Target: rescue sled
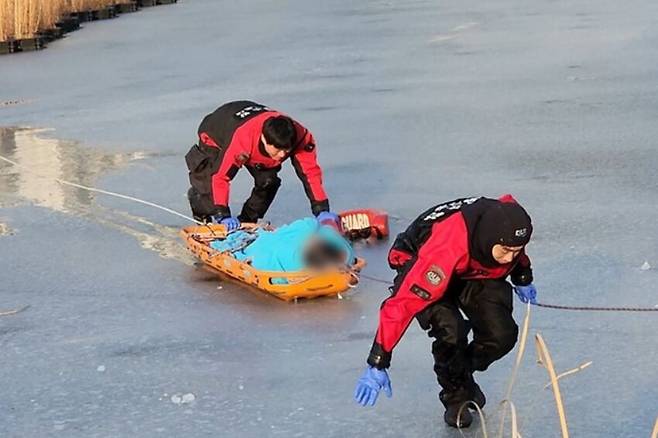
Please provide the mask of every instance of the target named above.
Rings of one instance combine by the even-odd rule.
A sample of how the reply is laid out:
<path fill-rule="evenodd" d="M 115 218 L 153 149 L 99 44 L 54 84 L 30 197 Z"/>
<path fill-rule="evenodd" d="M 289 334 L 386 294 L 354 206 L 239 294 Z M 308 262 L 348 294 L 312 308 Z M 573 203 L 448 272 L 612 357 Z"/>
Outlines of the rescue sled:
<path fill-rule="evenodd" d="M 217 224 L 209 224 L 188 227 L 181 229 L 181 235 L 184 239 L 189 250 L 207 266 L 240 282 L 257 288 L 278 298 L 287 301 L 303 298 L 312 298 L 336 295 L 350 288 L 355 287 L 359 280 L 358 273 L 365 265 L 365 260 L 357 258 L 355 264 L 349 268 L 339 269 L 333 269 L 326 271 L 314 271 L 282 272 L 257 270 L 248 263 L 236 259 L 231 253 L 217 251 L 209 245 L 213 241 L 225 238 L 227 234 L 223 225 Z M 243 224 L 242 229 L 254 229 L 257 225 L 251 224 Z"/>

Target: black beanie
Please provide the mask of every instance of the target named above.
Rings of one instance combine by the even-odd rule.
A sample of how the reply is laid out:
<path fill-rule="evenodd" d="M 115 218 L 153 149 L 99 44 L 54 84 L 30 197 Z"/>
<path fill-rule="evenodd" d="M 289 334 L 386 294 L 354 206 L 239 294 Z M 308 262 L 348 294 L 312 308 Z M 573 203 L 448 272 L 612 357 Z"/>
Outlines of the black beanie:
<path fill-rule="evenodd" d="M 476 222 L 471 239 L 472 256 L 481 263 L 487 266 L 495 266 L 499 265 L 493 257 L 492 252 L 493 246 L 497 244 L 512 247 L 524 246 L 529 242 L 533 229 L 531 219 L 523 207 L 516 203 L 496 201 L 489 204 Z"/>

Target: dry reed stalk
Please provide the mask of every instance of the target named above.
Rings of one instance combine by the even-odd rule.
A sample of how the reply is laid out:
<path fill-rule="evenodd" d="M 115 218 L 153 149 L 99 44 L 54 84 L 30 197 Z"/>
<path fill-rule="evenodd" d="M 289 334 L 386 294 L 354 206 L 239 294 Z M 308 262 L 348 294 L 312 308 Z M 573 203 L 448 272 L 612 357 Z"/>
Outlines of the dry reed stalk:
<path fill-rule="evenodd" d="M 0 41 L 5 41 L 9 39 L 9 37 L 13 35 L 14 31 L 14 0 L 0 0 Z"/>
<path fill-rule="evenodd" d="M 113 0 L 67 0 L 70 5 L 69 9 L 72 12 L 78 12 L 103 9 L 104 8 L 115 3 Z"/>
<path fill-rule="evenodd" d="M 17 0 L 14 5 L 14 37 L 17 39 L 21 39 L 34 37 L 39 28 L 41 19 L 41 5 L 39 0 Z"/>
<path fill-rule="evenodd" d="M 114 4 L 121 3 L 117 0 L 0 0 L 0 41 L 6 41 L 10 39 L 16 39 L 33 38 L 41 30 L 52 29 L 55 25 L 66 13 L 79 12 L 102 9 Z"/>
<path fill-rule="evenodd" d="M 42 18 L 40 30 L 45 30 L 54 28 L 56 24 L 65 13 L 66 12 L 66 2 L 63 0 L 42 0 Z"/>

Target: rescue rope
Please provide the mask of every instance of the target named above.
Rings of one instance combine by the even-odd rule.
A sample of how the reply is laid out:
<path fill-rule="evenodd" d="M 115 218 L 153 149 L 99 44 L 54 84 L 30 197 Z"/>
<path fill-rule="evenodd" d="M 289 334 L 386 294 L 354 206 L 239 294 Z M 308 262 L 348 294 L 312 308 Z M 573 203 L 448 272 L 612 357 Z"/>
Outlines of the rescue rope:
<path fill-rule="evenodd" d="M 598 311 L 621 312 L 658 312 L 658 306 L 654 307 L 615 307 L 593 306 L 574 306 L 550 304 L 537 302 L 532 304 L 539 307 L 562 310 L 583 311 Z M 391 286 L 393 283 L 390 281 L 375 277 L 363 274 L 360 274 L 361 277 L 378 283 Z"/>
<path fill-rule="evenodd" d="M 149 201 L 126 195 L 110 191 L 94 188 L 71 182 L 55 177 L 46 176 L 32 170 L 10 159 L 0 155 L 0 160 L 4 161 L 18 168 L 26 171 L 36 176 L 41 178 L 53 180 L 60 184 L 73 187 L 91 192 L 93 192 L 128 200 L 159 209 L 166 212 L 182 218 L 200 225 L 205 225 L 204 223 L 190 217 L 174 210 Z"/>
<path fill-rule="evenodd" d="M 361 272 L 360 277 L 363 278 L 382 284 L 389 285 L 389 286 L 393 284 L 391 281 L 385 280 L 376 277 L 370 276 L 362 273 Z"/>
<path fill-rule="evenodd" d="M 658 311 L 658 307 L 608 307 L 586 306 L 576 306 L 558 305 L 542 303 L 535 303 L 536 306 L 540 307 L 563 310 L 584 311 L 600 311 L 623 312 L 643 312 Z"/>

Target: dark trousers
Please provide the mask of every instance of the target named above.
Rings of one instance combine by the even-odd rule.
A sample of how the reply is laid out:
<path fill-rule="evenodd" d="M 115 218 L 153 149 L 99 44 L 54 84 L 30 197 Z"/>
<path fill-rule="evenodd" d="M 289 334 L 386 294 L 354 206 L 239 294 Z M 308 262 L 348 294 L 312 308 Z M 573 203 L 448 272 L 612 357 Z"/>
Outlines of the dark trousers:
<path fill-rule="evenodd" d="M 254 186 L 250 196 L 244 204 L 242 210 L 238 218 L 241 222 L 254 223 L 259 219 L 263 217 L 271 205 L 281 184 L 281 180 L 277 175 L 281 168 L 281 165 L 275 168 L 263 169 L 259 169 L 249 166 L 245 166 L 254 179 Z M 216 208 L 213 202 L 211 193 L 203 193 L 192 186 L 188 191 L 188 198 L 194 218 L 201 221 L 210 221 L 212 216 L 217 213 Z"/>
<path fill-rule="evenodd" d="M 272 203 L 281 184 L 281 180 L 278 176 L 278 172 L 282 169 L 280 165 L 275 168 L 265 169 L 258 169 L 254 167 L 247 166 L 247 169 L 254 179 L 254 186 L 250 196 L 243 205 L 242 211 L 238 217 L 241 222 L 255 223 L 258 219 L 263 218 Z"/>
<path fill-rule="evenodd" d="M 512 316 L 512 289 L 510 284 L 503 280 L 453 280 L 443 298 L 418 314 L 417 319 L 423 329 L 428 331 L 428 335 L 435 339 L 432 345 L 432 352 L 435 364 L 434 368 L 439 384 L 442 388 L 441 399 L 445 404 L 461 403 L 472 398 L 475 383 L 472 376 L 473 371 L 485 371 L 490 364 L 504 356 L 513 349 L 518 337 L 518 327 Z M 467 336 L 471 328 L 473 332 L 473 339 L 469 344 Z M 460 308 L 469 319 L 463 318 Z"/>

